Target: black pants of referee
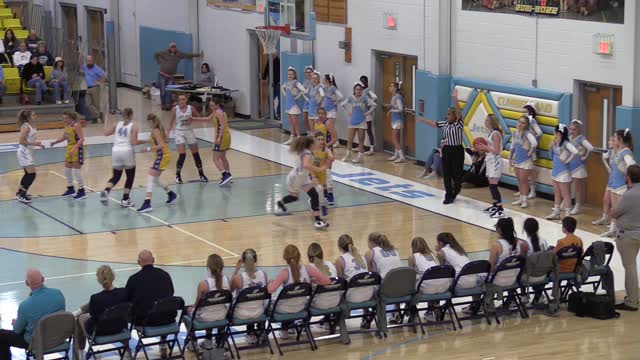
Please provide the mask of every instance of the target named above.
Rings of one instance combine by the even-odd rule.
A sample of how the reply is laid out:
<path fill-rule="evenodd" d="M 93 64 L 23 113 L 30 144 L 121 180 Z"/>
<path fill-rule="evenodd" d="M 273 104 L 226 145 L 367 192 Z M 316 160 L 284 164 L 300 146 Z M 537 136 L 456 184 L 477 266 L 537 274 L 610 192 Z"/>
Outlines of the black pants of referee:
<path fill-rule="evenodd" d="M 446 191 L 445 199 L 454 199 L 460 192 L 461 188 L 464 166 L 464 148 L 461 146 L 444 145 L 442 149 L 442 161 L 445 191 Z"/>

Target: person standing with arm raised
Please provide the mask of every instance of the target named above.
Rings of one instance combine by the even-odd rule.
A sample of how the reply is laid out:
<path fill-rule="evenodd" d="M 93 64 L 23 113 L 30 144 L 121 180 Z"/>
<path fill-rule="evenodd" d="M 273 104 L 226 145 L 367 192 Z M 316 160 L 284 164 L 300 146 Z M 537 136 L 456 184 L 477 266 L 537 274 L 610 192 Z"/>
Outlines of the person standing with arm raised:
<path fill-rule="evenodd" d="M 177 66 L 182 59 L 185 59 L 204 56 L 202 52 L 198 54 L 182 52 L 178 50 L 175 42 L 171 42 L 167 50 L 160 51 L 154 54 L 154 59 L 159 66 L 158 75 L 158 85 L 160 88 L 160 93 L 162 109 L 169 112 L 172 108 L 171 93 L 166 91 L 166 87 L 174 83 L 174 78 L 177 72 Z"/>
<path fill-rule="evenodd" d="M 464 124 L 463 123 L 461 110 L 458 103 L 457 93 L 455 90 L 452 96 L 455 106 L 450 108 L 447 113 L 447 121 L 435 121 L 416 116 L 416 120 L 433 127 L 443 128 L 444 132 L 442 152 L 444 183 L 446 193 L 443 204 L 448 205 L 454 202 L 461 189 L 463 171 L 464 169 L 464 149 L 462 145 Z"/>

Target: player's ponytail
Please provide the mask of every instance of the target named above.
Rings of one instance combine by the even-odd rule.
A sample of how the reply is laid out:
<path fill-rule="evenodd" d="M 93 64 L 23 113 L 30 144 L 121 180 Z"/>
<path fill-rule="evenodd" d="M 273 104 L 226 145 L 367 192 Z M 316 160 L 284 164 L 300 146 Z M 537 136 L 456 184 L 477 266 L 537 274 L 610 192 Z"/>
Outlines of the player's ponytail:
<path fill-rule="evenodd" d="M 395 248 L 391 243 L 387 236 L 378 232 L 374 232 L 369 234 L 368 241 L 384 250 L 388 251 L 395 250 Z"/>
<path fill-rule="evenodd" d="M 291 142 L 290 147 L 290 152 L 298 154 L 300 154 L 305 150 L 310 149 L 313 144 L 314 144 L 315 140 L 314 138 L 309 136 L 304 136 L 306 137 L 298 137 Z"/>
<path fill-rule="evenodd" d="M 309 245 L 307 253 L 310 264 L 311 262 L 319 270 L 326 275 L 330 277 L 330 270 L 328 266 L 324 263 L 323 258 L 323 251 L 321 245 L 317 243 L 313 243 Z"/>
<path fill-rule="evenodd" d="M 211 254 L 207 260 L 207 267 L 212 277 L 214 278 L 216 287 L 217 290 L 221 290 L 223 286 L 223 273 L 224 263 L 222 258 L 217 254 Z"/>
<path fill-rule="evenodd" d="M 29 122 L 32 115 L 33 115 L 33 111 L 29 110 L 21 110 L 18 114 L 17 126 L 19 127 L 23 125 L 24 124 Z"/>
<path fill-rule="evenodd" d="M 159 118 L 156 114 L 151 113 L 147 115 L 147 120 L 151 122 L 151 129 L 159 129 L 162 137 L 165 142 L 166 142 L 166 134 L 163 126 Z"/>
<path fill-rule="evenodd" d="M 459 254 L 461 255 L 465 255 L 466 257 L 466 252 L 463 247 L 459 243 L 451 233 L 447 232 L 442 232 L 444 233 L 439 233 L 437 236 L 437 242 L 441 244 L 441 247 L 448 245 L 455 251 Z"/>
<path fill-rule="evenodd" d="M 293 283 L 297 283 L 300 282 L 300 271 L 299 267 L 300 261 L 301 256 L 299 250 L 295 245 L 290 244 L 285 247 L 283 254 L 283 258 L 288 265 L 290 269 L 293 279 Z"/>
<path fill-rule="evenodd" d="M 132 121 L 133 114 L 133 110 L 129 107 L 128 107 L 123 110 L 122 115 L 126 123 Z"/>
<path fill-rule="evenodd" d="M 501 134 L 505 134 L 500 126 L 499 120 L 497 116 L 493 114 L 489 114 L 488 116 L 487 114 L 487 121 L 492 130 L 497 131 Z"/>
<path fill-rule="evenodd" d="M 629 128 L 625 128 L 627 129 L 621 129 L 616 131 L 616 135 L 620 142 L 621 142 L 633 152 L 634 148 L 633 140 L 631 132 Z"/>
<path fill-rule="evenodd" d="M 338 242 L 338 246 L 343 252 L 347 252 L 351 254 L 354 258 L 356 262 L 361 268 L 366 269 L 367 267 L 363 257 L 361 256 L 357 247 L 355 247 L 353 240 L 351 236 L 347 234 L 344 234 L 339 237 Z"/>
<path fill-rule="evenodd" d="M 246 249 L 242 254 L 242 262 L 243 260 L 245 270 L 249 278 L 253 279 L 255 278 L 257 258 L 257 254 L 255 250 L 253 249 Z"/>
<path fill-rule="evenodd" d="M 434 261 L 438 262 L 437 256 L 436 255 L 430 248 L 427 243 L 425 239 L 421 237 L 414 237 L 411 243 L 412 254 L 413 253 L 418 253 L 426 257 L 431 257 Z"/>

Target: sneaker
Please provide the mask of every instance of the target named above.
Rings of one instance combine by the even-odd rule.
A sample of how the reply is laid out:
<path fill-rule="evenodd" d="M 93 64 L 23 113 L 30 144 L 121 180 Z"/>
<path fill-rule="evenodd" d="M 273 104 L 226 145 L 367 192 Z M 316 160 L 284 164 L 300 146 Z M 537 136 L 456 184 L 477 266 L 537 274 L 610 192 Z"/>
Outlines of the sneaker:
<path fill-rule="evenodd" d="M 189 342 L 186 347 L 187 350 L 191 352 L 196 352 L 196 348 L 195 341 L 189 341 Z"/>
<path fill-rule="evenodd" d="M 107 205 L 108 201 L 108 193 L 104 190 L 100 192 L 100 201 L 103 205 Z"/>
<path fill-rule="evenodd" d="M 76 195 L 72 198 L 75 200 L 82 200 L 87 198 L 86 193 L 84 188 L 80 188 L 76 193 Z"/>
<path fill-rule="evenodd" d="M 166 204 L 173 204 L 178 197 L 178 195 L 174 192 L 173 191 L 169 191 L 167 194 L 168 198 L 166 202 Z"/>
<path fill-rule="evenodd" d="M 581 204 L 577 204 L 570 210 L 569 215 L 577 215 L 581 213 L 582 211 L 582 206 Z"/>
<path fill-rule="evenodd" d="M 161 358 L 168 358 L 169 356 L 169 352 L 168 345 L 165 343 L 161 344 L 160 343 L 159 349 L 160 347 Z"/>
<path fill-rule="evenodd" d="M 437 173 L 434 171 L 433 171 L 427 175 L 423 178 L 426 180 L 436 180 L 438 177 Z"/>
<path fill-rule="evenodd" d="M 424 315 L 423 317 L 426 322 L 433 322 L 437 321 L 436 315 L 434 311 L 430 310 L 428 310 Z"/>
<path fill-rule="evenodd" d="M 550 220 L 558 220 L 561 218 L 560 214 L 560 210 L 556 208 L 555 207 L 552 211 L 552 213 L 546 216 L 545 219 Z"/>
<path fill-rule="evenodd" d="M 123 198 L 120 203 L 121 207 L 125 207 L 125 208 L 129 207 L 133 207 L 134 205 L 134 204 L 130 199 L 124 200 Z"/>
<path fill-rule="evenodd" d="M 258 343 L 258 337 L 254 334 L 247 334 L 245 337 L 246 342 L 250 345 L 254 345 Z"/>
<path fill-rule="evenodd" d="M 183 181 L 181 177 L 181 174 L 176 174 L 176 178 L 175 180 L 176 184 L 183 184 Z"/>
<path fill-rule="evenodd" d="M 504 210 L 501 208 L 497 208 L 494 212 L 490 214 L 490 218 L 495 219 L 503 218 L 505 217 Z"/>
<path fill-rule="evenodd" d="M 610 221 L 608 217 L 603 215 L 601 218 L 592 222 L 593 225 L 609 225 Z"/>
<path fill-rule="evenodd" d="M 327 201 L 329 206 L 334 206 L 335 204 L 334 197 L 333 193 L 328 193 L 326 197 Z"/>
<path fill-rule="evenodd" d="M 278 201 L 277 204 L 274 214 L 276 216 L 280 216 L 289 215 L 289 213 L 285 205 L 282 201 Z"/>
<path fill-rule="evenodd" d="M 367 156 L 371 156 L 375 154 L 375 152 L 373 148 L 374 147 L 369 147 L 369 150 L 364 153 Z"/>
<path fill-rule="evenodd" d="M 61 105 L 62 103 L 62 101 L 58 100 L 56 100 L 55 103 L 57 105 Z"/>
<path fill-rule="evenodd" d="M 422 178 L 426 177 L 430 173 L 427 169 L 423 169 L 417 176 L 417 178 Z"/>
<path fill-rule="evenodd" d="M 199 343 L 200 348 L 209 350 L 214 348 L 214 344 L 212 340 L 213 339 L 205 339 Z"/>
<path fill-rule="evenodd" d="M 210 180 L 203 174 L 202 173 L 199 177 L 200 182 L 206 183 Z"/>
<path fill-rule="evenodd" d="M 629 311 L 638 311 L 638 309 L 639 308 L 630 306 L 625 303 L 619 303 L 621 304 L 616 304 L 615 307 L 616 310 Z"/>
<path fill-rule="evenodd" d="M 321 209 L 321 213 L 323 218 L 324 217 L 328 216 L 328 208 L 326 206 L 322 206 Z"/>
<path fill-rule="evenodd" d="M 150 199 L 145 199 L 145 200 L 142 206 L 138 209 L 137 208 L 137 212 L 144 213 L 152 211 L 152 207 L 151 204 Z"/>
<path fill-rule="evenodd" d="M 355 158 L 353 160 L 352 158 L 352 163 L 359 163 L 361 161 L 362 153 L 358 152 Z"/>
<path fill-rule="evenodd" d="M 523 202 L 521 196 L 519 199 L 513 202 L 512 201 L 512 205 L 521 205 Z"/>
<path fill-rule="evenodd" d="M 483 210 L 483 213 L 490 214 L 496 211 L 497 210 L 497 206 L 493 205 Z"/>
<path fill-rule="evenodd" d="M 519 197 L 522 195 L 518 192 L 517 192 L 512 195 L 515 197 Z"/>
<path fill-rule="evenodd" d="M 406 158 L 404 157 L 400 157 L 392 162 L 397 163 L 402 163 L 406 162 Z"/>
<path fill-rule="evenodd" d="M 294 138 L 292 135 L 288 140 L 283 143 L 283 145 L 290 145 L 294 139 Z"/>
<path fill-rule="evenodd" d="M 326 221 L 322 220 L 316 220 L 314 223 L 314 227 L 317 229 L 321 229 L 329 226 L 329 225 Z"/>
<path fill-rule="evenodd" d="M 223 186 L 225 185 L 231 181 L 232 177 L 231 173 L 225 172 L 222 177 L 220 181 L 219 186 Z"/>
<path fill-rule="evenodd" d="M 66 100 L 64 100 L 63 103 L 65 104 L 69 104 L 70 102 L 70 100 L 68 99 Z"/>
<path fill-rule="evenodd" d="M 349 160 L 350 160 L 352 155 L 350 151 L 347 151 L 347 152 L 344 157 L 343 157 L 341 161 L 345 162 Z"/>
<path fill-rule="evenodd" d="M 477 314 L 477 310 L 476 310 L 470 305 L 465 307 L 462 310 L 463 313 L 467 315 L 473 315 Z"/>
<path fill-rule="evenodd" d="M 399 315 L 401 314 L 396 314 L 396 315 L 388 319 L 388 323 L 391 324 L 402 324 L 403 322 L 403 317 Z"/>
<path fill-rule="evenodd" d="M 599 235 L 602 237 L 613 238 L 614 238 L 616 234 L 616 231 L 614 230 L 609 230 Z"/>
<path fill-rule="evenodd" d="M 286 330 L 279 330 L 278 332 L 279 338 L 284 339 L 288 339 L 289 337 L 289 332 Z"/>
<path fill-rule="evenodd" d="M 20 191 L 16 193 L 16 199 L 21 202 L 24 203 L 31 203 L 32 199 L 31 198 L 27 193 L 23 191 Z"/>
<path fill-rule="evenodd" d="M 520 300 L 523 305 L 525 305 L 529 303 L 530 298 L 529 294 L 525 294 L 527 295 L 520 295 Z"/>
<path fill-rule="evenodd" d="M 397 151 L 394 155 L 389 158 L 388 157 L 388 161 L 394 161 L 398 159 L 399 157 Z"/>
<path fill-rule="evenodd" d="M 522 209 L 523 207 L 523 209 L 528 207 L 528 201 L 527 203 L 528 198 L 525 198 L 522 202 L 520 206 Z"/>
<path fill-rule="evenodd" d="M 73 186 L 68 186 L 66 191 L 61 195 L 63 197 L 67 197 L 75 195 L 75 190 Z"/>
<path fill-rule="evenodd" d="M 527 197 L 529 198 L 527 199 L 533 199 L 537 197 L 536 192 L 535 190 L 531 191 L 530 191 Z"/>
<path fill-rule="evenodd" d="M 373 319 L 371 319 L 363 318 L 363 319 L 360 325 L 360 329 L 362 329 L 366 330 L 371 328 L 371 323 Z"/>

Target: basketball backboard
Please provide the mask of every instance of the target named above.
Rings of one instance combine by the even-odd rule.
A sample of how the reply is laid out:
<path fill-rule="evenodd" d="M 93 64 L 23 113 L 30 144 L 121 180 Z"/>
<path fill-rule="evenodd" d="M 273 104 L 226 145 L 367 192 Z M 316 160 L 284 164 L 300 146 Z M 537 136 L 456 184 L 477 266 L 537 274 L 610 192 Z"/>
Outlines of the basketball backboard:
<path fill-rule="evenodd" d="M 304 40 L 315 40 L 316 26 L 315 14 L 313 11 L 313 0 L 267 0 L 267 6 L 265 6 L 267 14 L 265 18 L 267 22 L 265 25 L 275 26 L 288 24 L 291 29 L 291 35 L 288 37 Z"/>

